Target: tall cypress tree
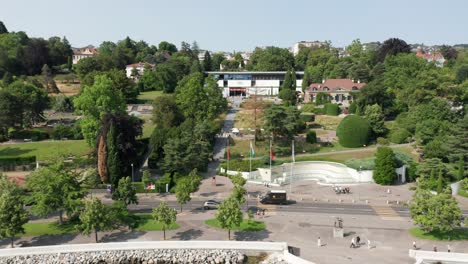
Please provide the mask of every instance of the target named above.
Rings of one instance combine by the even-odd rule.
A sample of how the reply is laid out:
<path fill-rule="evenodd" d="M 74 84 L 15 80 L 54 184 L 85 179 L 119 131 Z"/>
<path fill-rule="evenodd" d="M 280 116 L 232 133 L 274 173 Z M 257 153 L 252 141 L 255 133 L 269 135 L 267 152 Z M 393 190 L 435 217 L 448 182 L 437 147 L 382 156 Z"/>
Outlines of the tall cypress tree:
<path fill-rule="evenodd" d="M 116 186 L 118 182 L 121 177 L 121 170 L 120 165 L 121 163 L 119 155 L 118 146 L 119 137 L 116 132 L 115 125 L 111 123 L 107 136 L 107 164 L 109 175 L 109 181 Z"/>
<path fill-rule="evenodd" d="M 442 169 L 440 169 L 439 172 L 437 186 L 437 193 L 439 194 L 443 192 L 444 187 L 443 174 Z"/>
<path fill-rule="evenodd" d="M 212 62 L 213 64 L 212 59 L 210 54 L 207 50 L 204 55 L 203 66 L 203 70 L 206 71 L 212 71 Z"/>
<path fill-rule="evenodd" d="M 0 21 L 0 34 L 4 34 L 9 33 L 6 27 L 2 21 Z"/>

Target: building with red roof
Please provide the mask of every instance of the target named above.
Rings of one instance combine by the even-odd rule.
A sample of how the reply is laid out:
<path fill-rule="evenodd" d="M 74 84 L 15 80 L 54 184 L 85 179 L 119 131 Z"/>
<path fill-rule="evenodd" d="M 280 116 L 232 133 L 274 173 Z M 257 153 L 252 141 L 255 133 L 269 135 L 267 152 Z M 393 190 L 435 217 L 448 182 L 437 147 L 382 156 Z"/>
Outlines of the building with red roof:
<path fill-rule="evenodd" d="M 94 46 L 90 45 L 88 46 L 83 48 L 79 48 L 73 49 L 73 64 L 77 64 L 81 59 L 92 57 L 98 54 L 97 50 Z"/>
<path fill-rule="evenodd" d="M 340 105 L 347 106 L 355 99 L 353 93 L 358 92 L 366 84 L 361 82 L 358 80 L 357 82 L 351 79 L 327 79 L 322 81 L 322 83 L 313 83 L 309 85 L 305 92 L 304 97 L 304 102 L 316 102 L 317 94 L 322 93 L 327 95 L 332 103 L 335 103 Z"/>

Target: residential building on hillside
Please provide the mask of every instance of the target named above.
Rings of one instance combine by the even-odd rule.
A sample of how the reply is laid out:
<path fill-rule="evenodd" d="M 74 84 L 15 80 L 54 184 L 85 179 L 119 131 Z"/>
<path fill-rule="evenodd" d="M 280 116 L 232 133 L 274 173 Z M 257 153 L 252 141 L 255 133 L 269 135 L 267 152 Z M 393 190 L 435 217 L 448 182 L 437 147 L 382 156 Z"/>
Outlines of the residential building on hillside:
<path fill-rule="evenodd" d="M 205 72 L 206 75 L 212 75 L 216 80 L 219 88 L 223 89 L 223 97 L 236 96 L 265 95 L 278 95 L 280 87 L 283 83 L 286 73 L 285 71 L 269 72 L 233 72 L 214 71 L 210 72 Z M 300 92 L 301 89 L 304 72 L 296 72 L 296 91 Z"/>
<path fill-rule="evenodd" d="M 445 62 L 445 59 L 441 53 L 440 52 L 436 53 L 427 52 L 425 51 L 420 47 L 419 46 L 416 52 L 416 56 L 422 58 L 426 59 L 426 61 L 430 62 L 434 62 L 436 66 L 440 67 L 444 67 L 443 66 Z"/>
<path fill-rule="evenodd" d="M 81 59 L 92 57 L 96 55 L 97 55 L 97 50 L 94 46 L 90 45 L 83 48 L 74 48 L 73 51 L 73 64 L 77 64 Z"/>
<path fill-rule="evenodd" d="M 315 41 L 302 41 L 295 43 L 292 48 L 292 52 L 295 57 L 299 52 L 301 46 L 304 47 L 310 48 L 311 47 L 320 47 L 326 45 L 326 43 L 325 42 Z"/>
<path fill-rule="evenodd" d="M 306 89 L 304 97 L 304 102 L 316 102 L 317 94 L 322 93 L 326 94 L 331 102 L 347 107 L 354 99 L 353 93 L 358 92 L 366 84 L 359 81 L 359 79 L 356 83 L 353 79 L 327 79 L 322 81 L 322 83 L 313 83 Z"/>
<path fill-rule="evenodd" d="M 126 74 L 127 78 L 130 78 L 135 80 L 139 80 L 139 78 L 143 75 L 146 68 L 154 68 L 155 66 L 156 65 L 144 62 L 138 62 L 140 63 L 131 64 L 126 66 Z M 136 74 L 133 73 L 136 71 Z"/>

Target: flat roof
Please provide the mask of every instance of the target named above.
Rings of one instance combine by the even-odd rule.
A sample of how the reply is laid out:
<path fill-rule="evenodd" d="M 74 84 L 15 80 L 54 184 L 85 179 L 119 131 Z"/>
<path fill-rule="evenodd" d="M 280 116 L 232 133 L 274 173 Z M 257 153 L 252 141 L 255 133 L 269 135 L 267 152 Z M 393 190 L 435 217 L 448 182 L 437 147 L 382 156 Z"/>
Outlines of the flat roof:
<path fill-rule="evenodd" d="M 284 71 L 246 71 L 242 72 L 226 71 L 207 71 L 206 74 L 215 74 L 219 75 L 224 74 L 224 75 L 228 74 L 233 75 L 242 75 L 246 74 L 257 75 L 284 75 L 288 72 Z M 297 71 L 294 73 L 302 75 L 304 74 L 304 71 Z"/>

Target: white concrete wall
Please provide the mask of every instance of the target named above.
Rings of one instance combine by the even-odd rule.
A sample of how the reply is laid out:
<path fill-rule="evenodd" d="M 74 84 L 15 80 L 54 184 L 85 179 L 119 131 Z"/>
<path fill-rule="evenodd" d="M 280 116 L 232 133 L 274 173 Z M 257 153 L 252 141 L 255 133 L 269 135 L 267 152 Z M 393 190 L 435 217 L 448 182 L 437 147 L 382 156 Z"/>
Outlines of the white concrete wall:
<path fill-rule="evenodd" d="M 256 80 L 255 83 L 255 87 L 279 87 L 280 85 L 280 81 L 278 80 Z"/>
<path fill-rule="evenodd" d="M 251 87 L 252 81 L 250 80 L 228 80 L 228 87 Z"/>
<path fill-rule="evenodd" d="M 268 88 L 264 87 L 266 88 L 247 88 L 247 94 L 254 95 L 271 95 L 272 91 L 272 90 L 269 86 Z"/>
<path fill-rule="evenodd" d="M 457 264 L 468 263 L 468 254 L 464 253 L 459 253 L 437 252 L 429 251 L 415 250 L 409 250 L 409 256 L 415 259 L 415 263 L 438 263 L 436 262 L 444 263 Z"/>
<path fill-rule="evenodd" d="M 258 254 L 262 252 L 272 253 L 283 256 L 289 263 L 308 264 L 313 264 L 313 263 L 299 258 L 288 253 L 288 247 L 286 243 L 282 242 L 262 242 L 240 241 L 143 241 L 141 242 L 122 242 L 108 243 L 76 244 L 36 247 L 14 248 L 4 249 L 0 250 L 0 257 L 34 255 L 53 254 L 77 252 L 115 251 L 163 249 L 210 249 L 233 250 L 237 250 L 249 255 Z"/>
<path fill-rule="evenodd" d="M 301 88 L 301 92 L 302 90 L 302 84 L 303 80 L 302 79 L 300 80 L 296 80 L 296 87 L 297 87 Z"/>
<path fill-rule="evenodd" d="M 218 87 L 223 87 L 224 85 L 224 80 L 219 80 L 217 81 Z"/>

